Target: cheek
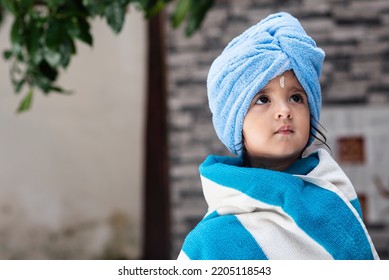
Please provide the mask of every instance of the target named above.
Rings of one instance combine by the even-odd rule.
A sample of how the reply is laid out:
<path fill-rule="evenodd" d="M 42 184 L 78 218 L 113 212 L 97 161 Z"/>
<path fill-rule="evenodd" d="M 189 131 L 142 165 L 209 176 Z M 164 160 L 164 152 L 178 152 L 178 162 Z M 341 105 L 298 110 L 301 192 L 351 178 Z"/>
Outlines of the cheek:
<path fill-rule="evenodd" d="M 304 133 L 307 139 L 308 140 L 310 136 L 311 126 L 310 117 L 309 113 L 308 116 L 304 118 Z"/>
<path fill-rule="evenodd" d="M 246 145 L 247 145 L 248 140 L 251 138 L 252 126 L 253 123 L 249 115 L 249 114 L 245 117 L 242 130 L 243 136 L 243 144 Z"/>
<path fill-rule="evenodd" d="M 251 145 L 252 143 L 256 143 L 260 142 L 263 137 L 264 130 L 259 128 L 263 127 L 263 120 L 260 119 L 262 118 L 257 118 L 253 115 L 247 115 L 244 121 L 243 126 L 243 140 L 245 145 Z"/>

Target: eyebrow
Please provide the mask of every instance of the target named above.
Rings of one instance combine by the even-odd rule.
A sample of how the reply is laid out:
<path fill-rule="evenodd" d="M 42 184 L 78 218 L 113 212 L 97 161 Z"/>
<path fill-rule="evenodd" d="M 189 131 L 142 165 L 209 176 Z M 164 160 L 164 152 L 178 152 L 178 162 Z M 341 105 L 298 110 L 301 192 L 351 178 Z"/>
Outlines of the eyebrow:
<path fill-rule="evenodd" d="M 305 89 L 301 86 L 294 86 L 290 88 L 292 89 L 290 90 L 297 90 L 301 91 L 306 94 L 306 93 Z"/>
<path fill-rule="evenodd" d="M 269 89 L 265 88 L 261 89 L 255 96 L 255 97 L 261 94 L 264 94 L 270 91 Z"/>
<path fill-rule="evenodd" d="M 305 89 L 301 86 L 293 86 L 287 90 L 291 91 L 296 90 L 303 92 L 305 95 L 306 93 Z M 271 94 L 271 89 L 265 88 L 261 89 L 254 97 L 256 97 L 263 94 L 268 94 L 270 92 Z"/>

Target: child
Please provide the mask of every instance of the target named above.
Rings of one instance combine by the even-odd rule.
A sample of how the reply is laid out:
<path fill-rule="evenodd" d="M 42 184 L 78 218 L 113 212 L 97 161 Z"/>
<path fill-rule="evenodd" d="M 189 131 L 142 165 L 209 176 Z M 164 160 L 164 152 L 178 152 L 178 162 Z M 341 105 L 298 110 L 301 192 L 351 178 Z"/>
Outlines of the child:
<path fill-rule="evenodd" d="M 269 16 L 231 41 L 219 57 L 215 60 L 210 69 L 207 82 L 210 108 L 213 115 L 213 123 L 218 136 L 225 146 L 238 157 L 209 156 L 199 167 L 205 198 L 209 206 L 209 211 L 201 222 L 188 234 L 178 259 L 379 259 L 362 219 L 361 209 L 353 185 L 325 149 L 319 149 L 308 155 L 307 148 L 317 136 L 321 105 L 319 78 L 325 54 L 305 32 L 297 19 L 286 13 L 278 13 Z"/>

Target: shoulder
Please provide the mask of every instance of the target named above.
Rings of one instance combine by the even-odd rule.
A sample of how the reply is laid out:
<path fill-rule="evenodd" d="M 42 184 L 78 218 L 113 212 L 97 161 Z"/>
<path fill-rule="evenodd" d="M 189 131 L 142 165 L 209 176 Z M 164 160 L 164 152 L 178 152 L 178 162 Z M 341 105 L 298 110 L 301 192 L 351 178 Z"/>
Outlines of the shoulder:
<path fill-rule="evenodd" d="M 254 239 L 242 225 L 235 215 L 220 215 L 215 211 L 206 217 L 189 233 L 184 242 L 182 251 L 191 259 L 216 260 L 239 259 L 266 259 L 266 257 L 259 246 Z"/>

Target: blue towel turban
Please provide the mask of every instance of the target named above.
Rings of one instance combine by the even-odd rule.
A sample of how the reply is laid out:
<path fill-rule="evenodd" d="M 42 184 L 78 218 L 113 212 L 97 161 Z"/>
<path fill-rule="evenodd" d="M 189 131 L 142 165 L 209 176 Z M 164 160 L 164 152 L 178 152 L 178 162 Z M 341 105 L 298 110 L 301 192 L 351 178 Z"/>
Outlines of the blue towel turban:
<path fill-rule="evenodd" d="M 217 134 L 221 141 L 233 154 L 241 155 L 243 146 L 242 137 L 242 131 L 244 118 L 255 95 L 271 80 L 288 70 L 293 70 L 302 87 L 305 89 L 311 114 L 311 124 L 315 124 L 320 120 L 321 100 L 321 91 L 319 81 L 323 61 L 325 55 L 323 50 L 317 47 L 313 39 L 307 35 L 300 23 L 296 18 L 285 12 L 281 12 L 269 16 L 247 30 L 230 42 L 219 56 L 214 60 L 208 73 L 207 84 L 208 98 L 214 126 Z M 316 132 L 311 129 L 312 134 Z M 311 136 L 309 143 L 313 140 Z"/>

